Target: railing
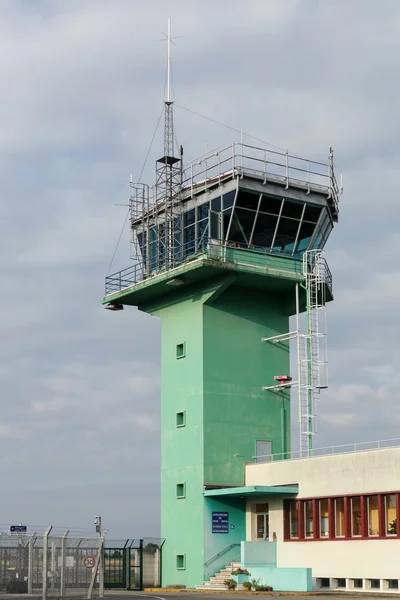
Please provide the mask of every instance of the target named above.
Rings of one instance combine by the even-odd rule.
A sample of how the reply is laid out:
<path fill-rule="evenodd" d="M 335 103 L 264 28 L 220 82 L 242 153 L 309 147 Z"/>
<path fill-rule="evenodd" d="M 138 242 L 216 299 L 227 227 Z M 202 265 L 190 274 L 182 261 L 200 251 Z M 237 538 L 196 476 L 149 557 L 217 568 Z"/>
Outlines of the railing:
<path fill-rule="evenodd" d="M 310 457 L 302 456 L 301 451 L 293 451 L 281 453 L 271 454 L 263 456 L 252 457 L 253 460 L 259 462 L 268 462 L 284 460 L 296 460 L 304 458 L 313 458 L 313 457 L 352 453 L 357 452 L 385 449 L 396 447 L 400 447 L 400 438 L 392 438 L 390 439 L 380 440 L 332 446 L 327 447 L 313 448 Z M 259 460 L 265 458 L 265 461 Z"/>
<path fill-rule="evenodd" d="M 244 247 L 237 244 L 215 240 L 209 240 L 203 247 L 199 247 L 196 253 L 192 243 L 189 247 L 182 247 L 181 254 L 184 258 L 176 257 L 170 265 L 166 265 L 165 259 L 156 267 L 147 272 L 144 263 L 139 263 L 106 277 L 105 296 L 120 292 L 144 280 L 149 279 L 191 262 L 197 258 L 201 258 L 250 267 L 261 272 L 267 268 L 294 273 L 302 274 L 302 259 L 300 254 L 293 256 L 284 252 L 271 252 L 269 248 L 257 247 Z"/>
<path fill-rule="evenodd" d="M 237 548 L 240 547 L 240 543 L 232 543 L 224 548 L 219 552 L 204 562 L 204 578 L 205 580 L 212 576 L 222 568 L 231 563 L 235 561 L 240 555 L 237 554 Z"/>
<path fill-rule="evenodd" d="M 312 191 L 325 194 L 328 199 L 335 220 L 339 210 L 339 199 L 342 191 L 335 178 L 332 158 L 326 163 L 306 159 L 287 153 L 283 153 L 241 143 L 234 143 L 222 149 L 218 147 L 204 154 L 193 161 L 183 166 L 182 177 L 182 198 L 192 197 L 197 194 L 219 185 L 226 180 L 246 176 L 257 178 L 262 180 L 264 184 L 268 181 L 282 185 L 287 189 L 291 187 L 301 188 L 308 193 Z M 164 200 L 157 203 L 155 185 L 148 189 L 148 204 L 150 212 L 164 210 L 165 204 Z"/>

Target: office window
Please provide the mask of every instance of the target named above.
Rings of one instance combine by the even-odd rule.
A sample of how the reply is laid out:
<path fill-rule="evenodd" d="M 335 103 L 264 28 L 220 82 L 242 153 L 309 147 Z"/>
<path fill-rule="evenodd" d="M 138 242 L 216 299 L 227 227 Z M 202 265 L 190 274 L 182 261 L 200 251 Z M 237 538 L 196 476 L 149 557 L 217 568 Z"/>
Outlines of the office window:
<path fill-rule="evenodd" d="M 320 529 L 320 537 L 329 537 L 329 508 L 328 499 L 323 499 L 319 501 L 319 507 Z"/>
<path fill-rule="evenodd" d="M 176 345 L 176 358 L 181 358 L 185 357 L 185 343 L 181 343 Z"/>
<path fill-rule="evenodd" d="M 186 418 L 185 411 L 180 412 L 176 413 L 176 427 L 184 427 L 186 424 Z"/>
<path fill-rule="evenodd" d="M 351 533 L 352 537 L 356 537 L 361 536 L 362 529 L 361 528 L 361 497 L 354 497 L 350 499 L 351 509 Z"/>
<path fill-rule="evenodd" d="M 345 524 L 344 517 L 344 498 L 335 498 L 334 502 L 335 512 L 335 537 L 344 537 L 345 535 L 344 522 Z"/>
<path fill-rule="evenodd" d="M 185 569 L 186 567 L 186 555 L 184 554 L 179 554 L 181 555 L 176 555 L 176 568 L 179 569 Z"/>
<path fill-rule="evenodd" d="M 385 522 L 386 535 L 390 536 L 397 535 L 397 526 L 396 503 L 396 497 L 395 493 L 390 495 L 385 495 L 384 498 Z"/>
<path fill-rule="evenodd" d="M 176 494 L 177 498 L 185 498 L 186 494 L 185 483 L 180 483 L 176 485 Z"/>
<path fill-rule="evenodd" d="M 305 534 L 305 538 L 312 538 L 314 534 L 314 530 L 313 507 L 313 500 L 305 500 L 304 503 L 304 512 Z"/>
<path fill-rule="evenodd" d="M 376 495 L 367 497 L 368 524 L 368 536 L 379 536 L 380 531 L 379 524 L 379 512 L 378 497 L 379 496 Z"/>
<path fill-rule="evenodd" d="M 299 502 L 296 500 L 291 500 L 290 503 L 289 513 L 290 515 L 290 538 L 298 538 L 299 536 L 298 525 L 298 518 Z"/>

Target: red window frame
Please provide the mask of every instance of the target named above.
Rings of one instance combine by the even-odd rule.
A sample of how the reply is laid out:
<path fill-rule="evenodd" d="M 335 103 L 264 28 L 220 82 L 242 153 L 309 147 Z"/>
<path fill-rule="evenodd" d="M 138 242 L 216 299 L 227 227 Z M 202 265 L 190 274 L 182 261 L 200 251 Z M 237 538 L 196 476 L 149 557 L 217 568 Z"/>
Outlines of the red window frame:
<path fill-rule="evenodd" d="M 284 512 L 283 521 L 284 541 L 296 542 L 331 541 L 338 541 L 351 540 L 355 541 L 365 540 L 400 539 L 400 492 L 390 491 L 385 492 L 371 492 L 367 494 L 359 494 L 327 496 L 312 498 L 292 499 L 298 502 L 298 537 L 294 538 L 290 538 L 290 508 L 292 500 L 288 499 L 284 500 Z M 395 535 L 386 535 L 385 496 L 396 495 L 396 515 L 397 531 Z M 368 507 L 367 498 L 371 496 L 378 496 L 378 505 L 379 535 L 369 536 L 368 523 Z M 361 535 L 355 536 L 352 535 L 351 520 L 351 498 L 360 498 L 361 528 Z M 336 537 L 335 516 L 335 498 L 344 498 L 344 536 L 340 537 Z M 319 504 L 319 500 L 328 499 L 328 517 L 329 521 L 328 536 L 320 537 Z M 312 501 L 313 519 L 313 537 L 305 537 L 305 531 L 304 514 L 306 501 Z"/>

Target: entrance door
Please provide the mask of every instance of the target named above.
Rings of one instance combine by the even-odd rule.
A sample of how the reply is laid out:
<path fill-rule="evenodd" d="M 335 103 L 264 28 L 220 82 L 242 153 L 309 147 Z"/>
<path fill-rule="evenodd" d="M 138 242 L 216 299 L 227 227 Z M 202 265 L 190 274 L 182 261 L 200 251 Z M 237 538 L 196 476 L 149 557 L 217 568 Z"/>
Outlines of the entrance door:
<path fill-rule="evenodd" d="M 269 538 L 269 519 L 268 504 L 255 504 L 256 512 L 256 540 L 262 540 L 267 541 Z"/>

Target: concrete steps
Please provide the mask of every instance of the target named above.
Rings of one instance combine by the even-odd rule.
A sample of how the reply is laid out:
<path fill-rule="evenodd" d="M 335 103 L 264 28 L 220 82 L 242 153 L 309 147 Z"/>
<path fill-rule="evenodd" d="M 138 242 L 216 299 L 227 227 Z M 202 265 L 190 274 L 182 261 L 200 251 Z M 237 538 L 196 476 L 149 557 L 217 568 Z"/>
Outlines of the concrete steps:
<path fill-rule="evenodd" d="M 233 570 L 240 568 L 240 562 L 234 562 L 230 564 L 223 568 L 202 585 L 196 586 L 196 589 L 203 590 L 221 590 L 228 591 L 224 583 L 227 579 L 231 579 L 231 574 Z"/>

